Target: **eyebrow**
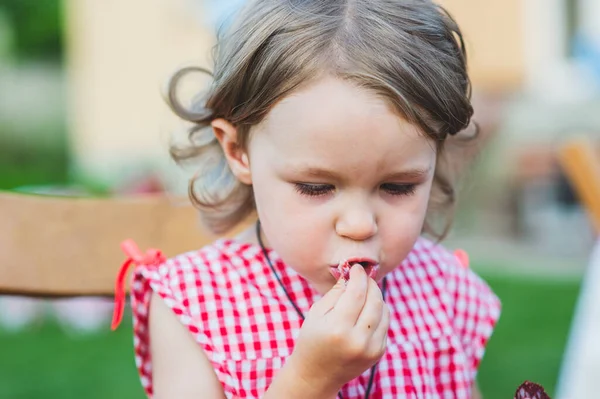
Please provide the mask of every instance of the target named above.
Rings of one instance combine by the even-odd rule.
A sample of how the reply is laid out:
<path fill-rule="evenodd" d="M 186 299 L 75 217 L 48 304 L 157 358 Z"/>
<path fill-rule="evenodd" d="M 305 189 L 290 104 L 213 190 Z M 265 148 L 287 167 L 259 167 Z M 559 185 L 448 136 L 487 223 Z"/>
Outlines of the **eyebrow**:
<path fill-rule="evenodd" d="M 417 180 L 425 178 L 429 175 L 431 168 L 414 168 L 396 172 L 385 175 L 383 180 Z M 297 170 L 300 174 L 312 177 L 323 178 L 335 180 L 343 180 L 342 176 L 335 172 L 325 169 L 313 167 L 306 168 L 298 168 Z"/>
<path fill-rule="evenodd" d="M 384 180 L 415 180 L 422 179 L 426 177 L 430 174 L 431 168 L 414 168 L 398 172 L 396 172 L 386 175 Z"/>

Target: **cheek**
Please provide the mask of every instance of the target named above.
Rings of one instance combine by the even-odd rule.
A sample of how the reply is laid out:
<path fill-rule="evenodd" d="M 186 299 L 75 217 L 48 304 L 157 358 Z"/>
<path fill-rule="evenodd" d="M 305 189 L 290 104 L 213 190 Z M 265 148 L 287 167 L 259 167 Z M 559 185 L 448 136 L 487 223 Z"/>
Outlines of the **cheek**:
<path fill-rule="evenodd" d="M 380 225 L 379 230 L 381 234 L 381 253 L 385 271 L 390 271 L 401 264 L 412 250 L 422 231 L 423 219 L 420 215 L 408 214 L 402 218 L 388 219 L 384 225 Z"/>
<path fill-rule="evenodd" d="M 422 228 L 427 211 L 427 205 L 420 201 L 415 201 L 401 208 L 391 209 L 384 214 L 380 215 L 379 226 L 379 230 L 384 240 L 389 242 L 394 241 L 400 241 L 404 242 L 408 240 L 415 239 L 421 234 Z"/>
<path fill-rule="evenodd" d="M 380 220 L 394 219 L 402 225 L 409 225 L 413 223 L 420 224 L 424 219 L 428 209 L 431 191 L 431 182 L 427 182 L 418 187 L 416 191 L 411 196 L 398 199 L 390 203 L 386 208 L 384 217 Z"/>
<path fill-rule="evenodd" d="M 403 203 L 394 207 L 390 207 L 381 218 L 379 222 L 379 231 L 381 235 L 383 249 L 390 266 L 394 266 L 400 264 L 412 249 L 415 243 L 421 234 L 428 207 L 429 194 L 430 190 L 429 187 L 422 187 L 422 189 L 417 191 L 413 196 L 409 198 Z"/>
<path fill-rule="evenodd" d="M 275 249 L 278 254 L 286 264 L 291 265 L 298 272 L 306 276 L 312 275 L 315 260 L 327 252 L 326 248 L 330 238 L 327 234 L 329 231 L 325 225 L 328 219 L 318 211 L 309 207 L 299 198 L 297 193 L 286 183 L 274 179 L 270 184 L 263 185 L 256 181 L 255 196 L 257 204 L 257 212 L 270 246 Z"/>
<path fill-rule="evenodd" d="M 257 212 L 272 245 L 274 246 L 278 243 L 285 245 L 287 239 L 298 246 L 298 240 L 307 241 L 312 236 L 311 231 L 316 228 L 319 222 L 325 220 L 319 213 L 309 207 L 303 202 L 290 184 L 282 181 L 273 176 L 257 173 L 254 177 L 254 190 Z"/>
<path fill-rule="evenodd" d="M 431 186 L 432 182 L 427 183 L 429 184 L 423 186 L 422 190 L 418 190 L 415 196 L 414 201 L 412 212 L 413 217 L 413 221 L 412 221 L 415 225 L 415 229 L 418 229 L 420 235 L 422 226 L 426 217 L 429 208 L 429 204 L 431 192 Z"/>

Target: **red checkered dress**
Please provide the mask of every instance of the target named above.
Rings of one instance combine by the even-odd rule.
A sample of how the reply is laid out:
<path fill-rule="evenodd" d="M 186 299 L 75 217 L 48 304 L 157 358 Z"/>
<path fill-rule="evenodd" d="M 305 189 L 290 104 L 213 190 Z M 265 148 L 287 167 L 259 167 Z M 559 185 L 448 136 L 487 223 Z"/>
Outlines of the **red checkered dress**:
<path fill-rule="evenodd" d="M 148 320 L 149 300 L 153 291 L 160 295 L 205 352 L 212 364 L 228 398 L 260 398 L 267 389 L 273 377 L 291 353 L 302 322 L 269 268 L 259 246 L 228 239 L 222 239 L 200 250 L 184 254 L 155 266 L 141 265 L 136 267 L 131 292 L 134 325 L 136 362 L 147 396 L 152 397 L 152 367 L 149 349 Z M 378 365 L 371 394 L 371 398 L 468 398 L 486 344 L 500 313 L 500 303 L 485 283 L 447 251 L 425 239 L 420 239 L 403 263 L 387 276 L 388 286 L 386 301 L 392 312 L 386 353 Z M 271 251 L 270 256 L 292 298 L 305 314 L 320 296 L 293 270 L 285 265 L 277 254 Z M 368 369 L 364 374 L 349 382 L 341 389 L 345 399 L 363 399 L 370 373 Z"/>

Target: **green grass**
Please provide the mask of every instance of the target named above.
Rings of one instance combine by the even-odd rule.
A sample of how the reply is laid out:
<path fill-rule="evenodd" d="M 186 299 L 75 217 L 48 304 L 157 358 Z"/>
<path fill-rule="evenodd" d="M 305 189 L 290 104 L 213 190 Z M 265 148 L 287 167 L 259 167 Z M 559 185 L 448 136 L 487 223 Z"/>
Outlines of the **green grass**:
<path fill-rule="evenodd" d="M 117 332 L 110 332 L 108 328 L 104 331 L 92 335 L 75 337 L 67 334 L 54 322 L 47 322 L 25 332 L 14 334 L 0 331 L 0 398 L 13 399 L 51 399 L 55 398 L 68 399 L 113 399 L 124 398 L 133 399 L 145 397 L 139 383 L 133 357 L 131 323 L 125 322 Z"/>
<path fill-rule="evenodd" d="M 503 303 L 502 315 L 488 347 L 479 372 L 479 382 L 485 399 L 503 399 L 512 398 L 517 386 L 527 379 L 542 384 L 551 396 L 553 395 L 565 346 L 567 341 L 571 322 L 579 290 L 579 283 L 574 281 L 540 281 L 519 279 L 515 277 L 491 277 L 486 279 Z"/>
<path fill-rule="evenodd" d="M 55 323 L 49 322 L 25 333 L 15 334 L 0 331 L 0 398 L 23 399 L 43 398 L 134 399 L 144 397 L 133 361 L 131 327 L 129 322 L 124 323 L 117 332 L 104 331 L 91 336 L 75 338 L 68 336 Z M 495 277 L 486 279 L 503 301 L 503 314 L 489 346 L 480 370 L 479 380 L 485 399 L 510 399 L 517 386 L 525 379 L 540 382 L 553 393 L 579 287 L 577 282 L 526 281 L 513 277 Z"/>

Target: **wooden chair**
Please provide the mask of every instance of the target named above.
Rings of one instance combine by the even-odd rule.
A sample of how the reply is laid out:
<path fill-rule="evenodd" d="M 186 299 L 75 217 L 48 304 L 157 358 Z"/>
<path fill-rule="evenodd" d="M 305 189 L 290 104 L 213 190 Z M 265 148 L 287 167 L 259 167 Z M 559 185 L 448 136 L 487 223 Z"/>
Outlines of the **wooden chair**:
<path fill-rule="evenodd" d="M 148 248 L 158 248 L 168 257 L 203 246 L 217 238 L 201 228 L 196 210 L 184 198 L 180 202 L 161 195 L 112 198 L 80 198 L 22 194 L 0 191 L 0 294 L 52 297 L 63 296 L 113 296 L 116 275 L 125 258 L 119 244 L 126 239 L 133 239 L 143 251 Z M 230 232 L 235 234 L 240 229 Z"/>
<path fill-rule="evenodd" d="M 572 324 L 569 338 L 557 388 L 557 399 L 568 399 L 597 397 L 600 390 L 600 331 L 600 238 L 591 256 L 582 285 Z M 583 139 L 579 139 L 568 143 L 560 151 L 559 158 L 562 166 L 589 215 L 598 237 L 600 237 L 600 161 L 597 153 L 591 143 Z"/>
<path fill-rule="evenodd" d="M 600 235 L 600 162 L 599 158 L 600 154 L 595 146 L 587 140 L 582 138 L 571 141 L 564 145 L 559 154 L 559 159 L 562 167 L 578 195 L 581 202 L 587 211 L 594 227 L 597 235 Z"/>

